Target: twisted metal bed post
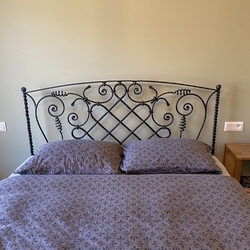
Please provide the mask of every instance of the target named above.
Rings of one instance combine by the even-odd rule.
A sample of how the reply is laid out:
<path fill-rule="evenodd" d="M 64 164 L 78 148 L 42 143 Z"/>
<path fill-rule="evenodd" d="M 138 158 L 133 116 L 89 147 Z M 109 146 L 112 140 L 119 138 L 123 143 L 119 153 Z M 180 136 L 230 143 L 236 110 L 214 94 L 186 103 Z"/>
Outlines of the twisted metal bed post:
<path fill-rule="evenodd" d="M 215 107 L 214 118 L 214 122 L 212 138 L 212 155 L 214 155 L 215 151 L 216 137 L 217 127 L 218 115 L 219 109 L 219 105 L 220 95 L 221 85 L 217 85 L 216 88 L 216 92 Z"/>
<path fill-rule="evenodd" d="M 24 87 L 22 87 L 21 90 L 23 92 L 23 96 L 25 112 L 27 128 L 29 141 L 30 151 L 31 155 L 34 155 L 34 149 L 32 135 L 30 119 L 29 112 L 27 97 L 26 88 Z"/>

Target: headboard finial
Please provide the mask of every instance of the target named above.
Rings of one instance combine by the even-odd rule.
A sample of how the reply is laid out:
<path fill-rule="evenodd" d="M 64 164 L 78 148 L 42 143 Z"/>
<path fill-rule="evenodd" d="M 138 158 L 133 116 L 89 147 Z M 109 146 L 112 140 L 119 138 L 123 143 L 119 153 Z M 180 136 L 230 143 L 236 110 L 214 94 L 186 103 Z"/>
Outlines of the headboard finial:
<path fill-rule="evenodd" d="M 216 87 L 217 90 L 219 91 L 221 89 L 221 85 L 219 83 Z"/>
<path fill-rule="evenodd" d="M 26 87 L 22 87 L 21 90 L 23 93 L 26 93 L 26 89 L 27 91 Z"/>

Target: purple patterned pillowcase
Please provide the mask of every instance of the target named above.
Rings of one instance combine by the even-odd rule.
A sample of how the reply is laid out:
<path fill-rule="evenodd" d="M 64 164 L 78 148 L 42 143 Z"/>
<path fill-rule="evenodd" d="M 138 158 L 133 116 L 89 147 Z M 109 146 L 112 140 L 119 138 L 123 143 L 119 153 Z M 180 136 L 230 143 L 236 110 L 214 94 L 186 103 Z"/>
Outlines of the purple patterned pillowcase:
<path fill-rule="evenodd" d="M 216 165 L 215 161 L 212 157 L 210 146 L 200 141 L 192 139 L 187 139 L 155 138 L 141 141 L 129 142 L 124 145 L 124 158 L 121 170 L 126 172 L 127 174 L 134 173 L 209 173 L 221 173 L 221 169 Z"/>
<path fill-rule="evenodd" d="M 20 174 L 117 174 L 121 173 L 120 168 L 123 156 L 123 150 L 119 143 L 89 140 L 64 140 L 60 141 L 50 142 L 43 145 L 39 148 L 34 156 L 13 173 Z"/>

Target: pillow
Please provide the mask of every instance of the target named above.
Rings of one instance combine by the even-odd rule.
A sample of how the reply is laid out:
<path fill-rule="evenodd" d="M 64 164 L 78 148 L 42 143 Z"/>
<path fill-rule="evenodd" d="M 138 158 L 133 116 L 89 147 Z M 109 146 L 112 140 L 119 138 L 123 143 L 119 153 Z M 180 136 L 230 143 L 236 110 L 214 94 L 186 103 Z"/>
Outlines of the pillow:
<path fill-rule="evenodd" d="M 156 138 L 140 141 L 129 142 L 124 145 L 124 158 L 121 170 L 126 172 L 127 174 L 134 173 L 221 173 L 221 171 L 212 157 L 210 146 L 198 140 L 181 138 L 177 139 L 165 138 Z"/>
<path fill-rule="evenodd" d="M 34 156 L 13 173 L 20 174 L 118 174 L 122 172 L 119 170 L 123 155 L 123 150 L 119 143 L 89 140 L 64 140 L 60 141 L 50 142 L 43 145 L 39 148 Z"/>

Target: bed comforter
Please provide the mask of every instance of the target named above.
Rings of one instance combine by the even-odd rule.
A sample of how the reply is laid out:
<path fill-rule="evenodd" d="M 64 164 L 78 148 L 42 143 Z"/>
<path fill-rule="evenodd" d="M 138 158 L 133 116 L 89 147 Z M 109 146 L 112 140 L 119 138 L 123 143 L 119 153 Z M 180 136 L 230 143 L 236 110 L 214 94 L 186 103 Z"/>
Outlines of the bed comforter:
<path fill-rule="evenodd" d="M 0 182 L 0 249 L 116 249 L 154 249 L 200 249 L 250 249 L 250 198 L 243 190 L 237 181 L 230 177 L 215 175 L 174 175 L 153 174 L 149 175 L 28 175 L 9 178 Z"/>

